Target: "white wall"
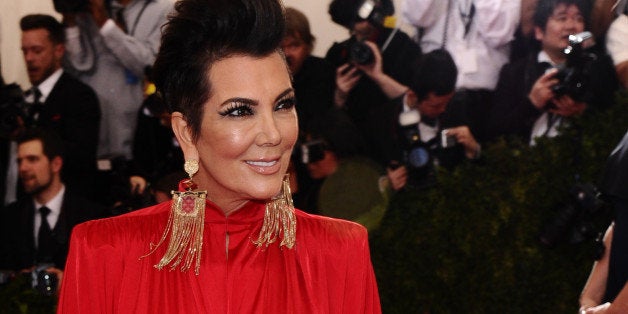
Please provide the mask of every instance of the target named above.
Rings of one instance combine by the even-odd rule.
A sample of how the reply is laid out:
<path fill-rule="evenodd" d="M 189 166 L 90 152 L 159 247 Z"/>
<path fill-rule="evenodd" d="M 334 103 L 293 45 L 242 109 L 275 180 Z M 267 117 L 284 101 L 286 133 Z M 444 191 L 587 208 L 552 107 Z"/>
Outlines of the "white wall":
<path fill-rule="evenodd" d="M 0 64 L 2 71 L 2 75 L 6 83 L 16 82 L 24 88 L 30 87 L 20 47 L 21 43 L 19 24 L 21 17 L 28 14 L 37 13 L 47 13 L 59 18 L 61 17 L 53 10 L 52 0 L 0 0 Z"/>
<path fill-rule="evenodd" d="M 330 0 L 284 0 L 284 5 L 288 7 L 293 7 L 304 13 L 308 18 L 311 30 L 316 38 L 316 41 L 313 54 L 320 57 L 324 56 L 327 50 L 332 45 L 334 41 L 341 41 L 345 39 L 349 36 L 349 31 L 345 28 L 332 22 L 330 17 L 327 11 Z"/>
<path fill-rule="evenodd" d="M 50 14 L 56 17 L 61 18 L 53 9 L 52 0 L 0 0 L 0 51 L 2 75 L 6 82 L 16 82 L 26 89 L 29 84 L 20 48 L 20 38 L 19 21 L 22 16 L 33 13 L 41 13 Z M 304 13 L 309 19 L 312 31 L 317 39 L 313 54 L 317 56 L 324 56 L 327 50 L 334 42 L 346 39 L 349 35 L 348 30 L 332 22 L 327 11 L 330 0 L 284 0 L 284 5 L 296 8 Z M 399 11 L 401 0 L 394 0 L 397 12 Z"/>

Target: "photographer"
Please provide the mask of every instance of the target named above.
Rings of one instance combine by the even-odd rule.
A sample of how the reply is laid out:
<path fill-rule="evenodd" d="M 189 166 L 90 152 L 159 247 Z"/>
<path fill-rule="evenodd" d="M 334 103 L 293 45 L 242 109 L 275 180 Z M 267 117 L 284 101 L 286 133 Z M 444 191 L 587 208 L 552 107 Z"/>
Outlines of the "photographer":
<path fill-rule="evenodd" d="M 595 47 L 590 47 L 589 33 L 584 33 L 588 14 L 584 1 L 578 0 L 540 0 L 534 13 L 535 37 L 540 44 L 540 49 L 513 63 L 505 65 L 502 69 L 495 96 L 495 101 L 489 120 L 489 137 L 494 138 L 504 135 L 513 135 L 530 142 L 533 146 L 536 137 L 555 137 L 567 119 L 580 115 L 587 110 L 605 108 L 613 104 L 614 93 L 618 86 L 616 75 L 609 57 Z M 568 54 L 564 51 L 568 47 L 572 48 Z"/>
<path fill-rule="evenodd" d="M 364 142 L 355 126 L 343 110 L 336 108 L 330 110 L 324 115 L 313 118 L 308 126 L 308 141 L 302 145 L 302 160 L 315 183 L 309 186 L 308 191 L 302 191 L 306 194 L 305 203 L 301 205 L 309 212 L 314 212 L 327 216 L 351 220 L 360 223 L 369 230 L 373 230 L 377 228 L 387 209 L 389 197 L 393 191 L 402 188 L 405 183 L 405 172 L 402 168 L 385 174 L 381 166 L 363 155 L 364 147 Z"/>
<path fill-rule="evenodd" d="M 174 5 L 170 0 L 54 0 L 56 10 L 62 13 L 65 26 L 68 69 L 76 74 L 78 78 L 92 87 L 96 92 L 100 101 L 102 116 L 98 149 L 98 157 L 124 156 L 131 159 L 131 149 L 138 111 L 143 101 L 143 81 L 145 68 L 153 64 L 160 44 L 160 28 L 166 21 L 166 17 Z"/>
<path fill-rule="evenodd" d="M 392 2 L 388 0 L 377 1 L 369 0 L 364 1 L 354 0 L 334 0 L 328 8 L 333 21 L 351 30 L 352 37 L 340 43 L 336 43 L 329 49 L 325 58 L 336 67 L 336 86 L 334 100 L 336 106 L 345 109 L 367 142 L 369 156 L 384 165 L 386 158 L 382 153 L 381 143 L 390 139 L 389 128 L 380 117 L 393 109 L 386 106 L 389 101 L 402 95 L 407 89 L 410 77 L 410 66 L 413 60 L 421 55 L 420 48 L 403 32 L 385 27 L 385 17 L 392 15 L 395 11 Z"/>
<path fill-rule="evenodd" d="M 0 215 L 0 228 L 2 235 L 0 246 L 0 269 L 9 269 L 27 274 L 33 271 L 44 271 L 60 274 L 64 267 L 68 251 L 69 239 L 72 228 L 77 224 L 88 220 L 102 217 L 104 210 L 102 206 L 87 200 L 62 181 L 61 172 L 64 165 L 64 149 L 63 142 L 55 133 L 44 129 L 32 128 L 25 131 L 17 140 L 17 161 L 21 182 L 26 195 L 1 210 Z"/>
<path fill-rule="evenodd" d="M 466 124 L 465 117 L 450 111 L 448 106 L 454 94 L 457 77 L 457 68 L 451 55 L 445 49 L 437 49 L 426 54 L 411 67 L 413 73 L 409 91 L 405 95 L 394 100 L 394 106 L 397 110 L 395 115 L 388 118 L 391 125 L 398 125 L 396 141 L 389 141 L 390 145 L 387 150 L 393 165 L 402 164 L 408 169 L 410 185 L 416 187 L 428 186 L 433 174 L 433 166 L 438 165 L 449 168 L 453 167 L 465 159 L 474 159 L 479 158 L 481 147 Z"/>
<path fill-rule="evenodd" d="M 520 17 L 521 0 L 407 0 L 402 2 L 401 14 L 407 22 L 416 27 L 418 41 L 424 53 L 440 48 L 448 50 L 454 59 L 459 72 L 456 87 L 456 93 L 450 105 L 466 116 L 471 130 L 481 141 L 485 141 L 486 123 L 487 116 L 490 111 L 500 68 L 509 60 L 510 49 Z"/>

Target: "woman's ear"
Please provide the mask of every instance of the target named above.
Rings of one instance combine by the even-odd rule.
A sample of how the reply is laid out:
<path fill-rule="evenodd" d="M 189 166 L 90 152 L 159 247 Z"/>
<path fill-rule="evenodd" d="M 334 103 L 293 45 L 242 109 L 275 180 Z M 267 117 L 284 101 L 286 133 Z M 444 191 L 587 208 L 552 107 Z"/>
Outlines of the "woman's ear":
<path fill-rule="evenodd" d="M 171 123 L 173 131 L 182 149 L 184 156 L 185 160 L 199 160 L 198 151 L 196 148 L 190 128 L 182 113 L 178 112 L 173 112 L 171 119 Z"/>

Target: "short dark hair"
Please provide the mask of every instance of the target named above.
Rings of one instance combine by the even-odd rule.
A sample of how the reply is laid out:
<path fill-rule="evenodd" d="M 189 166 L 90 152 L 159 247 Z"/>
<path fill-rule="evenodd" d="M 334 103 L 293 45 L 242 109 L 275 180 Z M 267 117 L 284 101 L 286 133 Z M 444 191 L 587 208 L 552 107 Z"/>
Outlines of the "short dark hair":
<path fill-rule="evenodd" d="M 49 15 L 41 14 L 31 14 L 23 17 L 20 21 L 20 27 L 22 31 L 25 31 L 39 29 L 44 29 L 48 31 L 50 40 L 55 44 L 63 44 L 65 41 L 65 33 L 63 25 L 53 17 Z"/>
<path fill-rule="evenodd" d="M 164 27 L 161 42 L 161 47 L 156 59 L 153 69 L 154 82 L 170 111 L 182 112 L 195 140 L 200 132 L 203 106 L 211 96 L 212 88 L 208 74 L 214 62 L 236 55 L 245 55 L 257 57 L 263 57 L 275 52 L 281 53 L 280 44 L 284 34 L 285 26 L 283 7 L 278 0 L 179 0 L 175 5 L 175 10 Z"/>
<path fill-rule="evenodd" d="M 415 62 L 413 68 L 413 72 L 409 88 L 417 95 L 419 100 L 424 100 L 432 91 L 435 95 L 442 96 L 453 92 L 455 88 L 458 72 L 455 62 L 448 51 L 444 49 L 436 49 L 418 58 Z"/>
<path fill-rule="evenodd" d="M 365 0 L 333 0 L 329 3 L 328 12 L 330 14 L 332 21 L 349 29 L 351 29 L 356 22 L 360 20 L 358 14 L 360 7 L 364 4 Z M 393 15 L 395 11 L 393 1 L 391 0 L 375 0 L 375 9 L 381 14 L 385 16 Z M 374 25 L 378 27 L 382 25 Z"/>
<path fill-rule="evenodd" d="M 589 23 L 590 13 L 589 15 L 590 9 L 589 5 L 582 0 L 539 0 L 536 5 L 535 11 L 533 16 L 534 26 L 538 27 L 544 30 L 550 17 L 553 13 L 556 7 L 561 4 L 568 5 L 566 6 L 574 5 L 578 8 L 581 14 L 585 20 L 585 29 Z"/>
<path fill-rule="evenodd" d="M 31 141 L 38 140 L 42 143 L 42 147 L 44 155 L 50 160 L 56 157 L 59 157 L 63 158 L 64 154 L 64 143 L 60 136 L 54 130 L 39 128 L 27 128 L 23 133 L 19 135 L 16 141 L 18 145 Z"/>
<path fill-rule="evenodd" d="M 302 39 L 305 44 L 311 48 L 314 46 L 315 38 L 312 34 L 310 28 L 309 22 L 306 16 L 300 11 L 290 7 L 285 8 L 286 24 L 286 36 L 298 37 Z"/>

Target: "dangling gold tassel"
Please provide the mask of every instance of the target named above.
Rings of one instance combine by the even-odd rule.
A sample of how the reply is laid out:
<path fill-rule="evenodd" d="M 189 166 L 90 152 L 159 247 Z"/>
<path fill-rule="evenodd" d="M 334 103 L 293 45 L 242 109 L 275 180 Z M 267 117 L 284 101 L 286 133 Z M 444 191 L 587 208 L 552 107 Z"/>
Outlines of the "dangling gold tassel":
<path fill-rule="evenodd" d="M 150 243 L 150 252 L 140 258 L 140 259 L 152 254 L 165 240 L 169 235 L 170 237 L 168 246 L 164 255 L 158 263 L 154 267 L 161 270 L 164 267 L 169 264 L 170 270 L 174 270 L 181 263 L 180 271 L 187 271 L 191 266 L 194 261 L 195 265 L 195 274 L 199 275 L 201 253 L 202 251 L 205 210 L 206 191 L 193 191 L 197 187 L 192 180 L 192 176 L 198 171 L 198 161 L 194 160 L 189 160 L 185 162 L 184 167 L 190 178 L 181 182 L 186 191 L 182 192 L 178 191 L 172 191 L 173 197 L 171 209 L 166 228 L 160 240 L 157 244 Z"/>
<path fill-rule="evenodd" d="M 296 231 L 296 219 L 294 211 L 294 207 L 290 189 L 289 176 L 287 173 L 283 180 L 281 193 L 266 204 L 263 224 L 258 237 L 253 243 L 259 247 L 264 246 L 268 247 L 270 244 L 275 242 L 279 236 L 282 236 L 279 246 L 285 246 L 290 249 L 295 245 Z"/>

